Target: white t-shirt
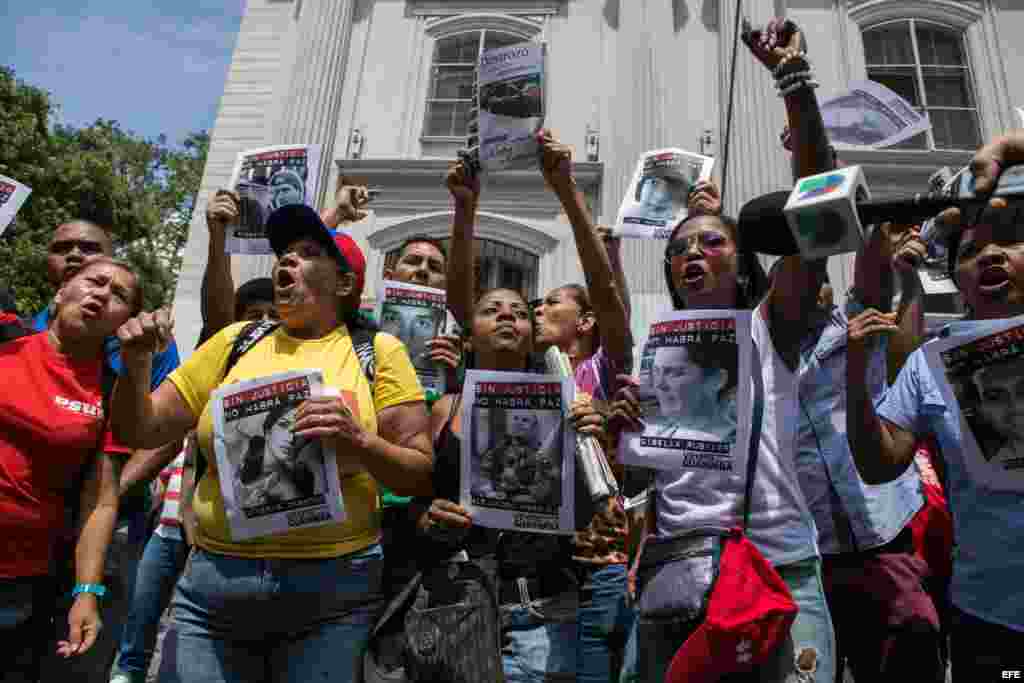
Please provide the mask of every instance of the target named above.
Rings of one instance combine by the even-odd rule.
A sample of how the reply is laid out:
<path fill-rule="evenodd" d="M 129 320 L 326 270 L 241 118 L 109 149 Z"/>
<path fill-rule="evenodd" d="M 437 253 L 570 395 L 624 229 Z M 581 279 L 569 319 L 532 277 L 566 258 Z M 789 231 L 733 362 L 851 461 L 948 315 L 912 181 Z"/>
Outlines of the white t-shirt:
<path fill-rule="evenodd" d="M 819 555 L 815 525 L 799 486 L 794 463 L 798 415 L 797 378 L 776 351 L 763 316 L 761 304 L 753 313 L 751 326 L 755 350 L 755 364 L 759 363 L 764 386 L 762 427 L 752 498 L 748 536 L 769 561 L 779 567 Z M 742 449 L 735 460 L 742 465 L 732 474 L 703 469 L 682 473 L 658 471 L 655 477 L 657 505 L 656 532 L 658 536 L 669 536 L 704 526 L 730 527 L 741 525 L 748 454 L 746 444 L 737 444 Z M 752 420 L 752 406 L 737 406 L 739 420 Z"/>

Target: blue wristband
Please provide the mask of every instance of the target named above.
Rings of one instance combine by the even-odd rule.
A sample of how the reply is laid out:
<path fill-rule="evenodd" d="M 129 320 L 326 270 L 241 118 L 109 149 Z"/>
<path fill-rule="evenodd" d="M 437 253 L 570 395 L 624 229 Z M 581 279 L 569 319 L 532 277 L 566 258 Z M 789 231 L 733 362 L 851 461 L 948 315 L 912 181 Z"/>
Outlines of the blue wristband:
<path fill-rule="evenodd" d="M 96 595 L 98 599 L 105 597 L 107 590 L 105 586 L 101 584 L 96 584 L 80 583 L 75 585 L 72 591 L 72 597 L 74 598 L 83 593 L 88 593 Z"/>

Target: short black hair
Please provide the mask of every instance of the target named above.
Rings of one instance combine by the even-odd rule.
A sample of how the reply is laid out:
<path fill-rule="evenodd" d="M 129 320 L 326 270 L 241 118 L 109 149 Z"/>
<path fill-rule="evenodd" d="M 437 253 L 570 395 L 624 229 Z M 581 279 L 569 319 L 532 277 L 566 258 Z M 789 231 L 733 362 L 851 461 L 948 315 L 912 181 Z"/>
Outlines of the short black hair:
<path fill-rule="evenodd" d="M 254 302 L 268 302 L 272 303 L 274 299 L 273 280 L 268 277 L 249 280 L 238 288 L 235 294 L 235 319 L 240 321 L 247 306 Z"/>
<path fill-rule="evenodd" d="M 431 237 L 425 234 L 416 234 L 404 240 L 397 251 L 398 256 L 396 260 L 400 260 L 406 249 L 413 244 L 422 243 L 428 244 L 439 250 L 447 265 L 447 252 L 442 242 L 436 238 Z"/>

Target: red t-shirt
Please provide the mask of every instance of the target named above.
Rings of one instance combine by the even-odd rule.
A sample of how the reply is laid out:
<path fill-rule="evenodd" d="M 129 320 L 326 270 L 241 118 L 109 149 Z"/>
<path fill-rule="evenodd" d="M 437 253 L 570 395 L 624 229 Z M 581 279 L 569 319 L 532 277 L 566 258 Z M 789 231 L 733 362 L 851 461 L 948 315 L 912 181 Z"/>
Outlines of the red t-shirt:
<path fill-rule="evenodd" d="M 65 500 L 73 480 L 96 451 L 102 426 L 102 358 L 86 362 L 74 361 L 56 352 L 45 334 L 35 334 L 3 343 L 0 347 L 0 531 L 4 552 L 0 553 L 0 579 L 41 575 L 49 573 L 53 544 L 66 525 Z M 109 432 L 103 436 L 103 451 L 127 454 L 130 450 L 115 445 Z"/>

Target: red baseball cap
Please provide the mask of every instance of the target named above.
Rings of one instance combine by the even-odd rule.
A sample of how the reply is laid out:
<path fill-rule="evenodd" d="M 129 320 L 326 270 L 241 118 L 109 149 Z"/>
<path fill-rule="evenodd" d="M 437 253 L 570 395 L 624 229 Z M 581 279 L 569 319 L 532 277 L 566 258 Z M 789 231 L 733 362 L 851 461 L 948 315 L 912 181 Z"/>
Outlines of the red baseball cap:
<path fill-rule="evenodd" d="M 271 247 L 279 258 L 288 246 L 298 239 L 307 237 L 313 239 L 326 248 L 328 252 L 344 271 L 354 273 L 356 277 L 356 295 L 361 296 L 365 282 L 366 261 L 363 252 L 355 241 L 349 234 L 328 228 L 314 209 L 303 204 L 288 204 L 271 213 L 266 224 L 266 231 Z"/>
<path fill-rule="evenodd" d="M 709 598 L 706 618 L 694 633 L 684 642 L 675 655 L 665 676 L 665 683 L 714 683 L 727 674 L 748 671 L 765 661 L 779 646 L 789 633 L 798 610 L 787 586 L 769 562 L 739 529 L 734 529 L 724 542 L 718 577 Z"/>

